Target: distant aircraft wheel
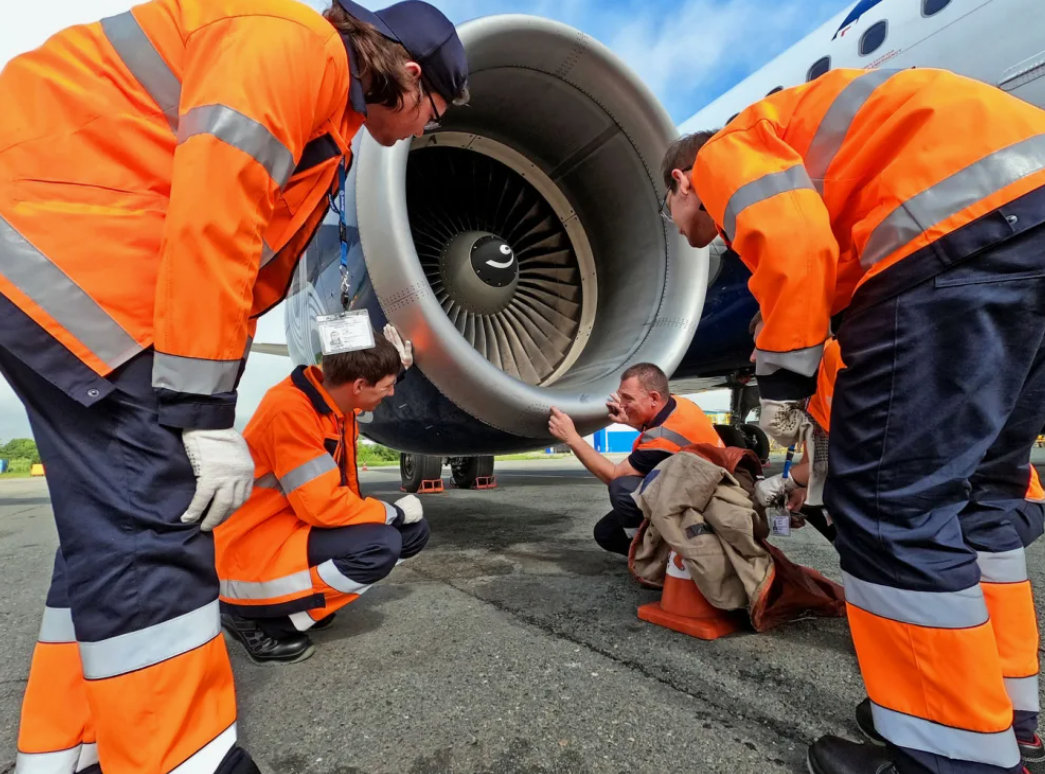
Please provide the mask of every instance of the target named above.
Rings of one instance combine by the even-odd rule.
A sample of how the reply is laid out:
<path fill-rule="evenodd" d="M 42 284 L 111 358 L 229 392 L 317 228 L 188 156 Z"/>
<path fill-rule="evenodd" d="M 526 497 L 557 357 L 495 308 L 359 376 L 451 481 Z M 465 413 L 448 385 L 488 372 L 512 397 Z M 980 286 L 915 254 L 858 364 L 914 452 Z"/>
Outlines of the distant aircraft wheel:
<path fill-rule="evenodd" d="M 442 458 L 437 456 L 401 453 L 400 458 L 400 467 L 402 486 L 406 492 L 415 493 L 419 490 L 422 481 L 442 478 Z"/>
<path fill-rule="evenodd" d="M 740 430 L 743 434 L 747 443 L 747 447 L 755 452 L 761 462 L 764 464 L 769 461 L 770 449 L 770 440 L 764 431 L 757 425 L 748 423 L 741 425 Z"/>
<path fill-rule="evenodd" d="M 728 447 L 732 447 L 744 449 L 749 448 L 745 435 L 737 428 L 727 425 L 716 424 L 714 427 L 724 444 Z"/>
<path fill-rule="evenodd" d="M 450 462 L 454 483 L 460 489 L 470 489 L 474 487 L 477 478 L 493 476 L 494 464 L 494 456 L 481 456 L 479 457 L 464 457 L 452 458 Z"/>

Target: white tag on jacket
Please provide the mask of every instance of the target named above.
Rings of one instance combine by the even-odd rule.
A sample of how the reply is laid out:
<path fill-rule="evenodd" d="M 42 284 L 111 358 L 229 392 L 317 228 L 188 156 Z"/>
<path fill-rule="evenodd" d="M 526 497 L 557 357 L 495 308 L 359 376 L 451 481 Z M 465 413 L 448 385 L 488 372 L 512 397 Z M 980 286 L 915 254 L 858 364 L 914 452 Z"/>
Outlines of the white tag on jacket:
<path fill-rule="evenodd" d="M 322 355 L 327 356 L 347 352 L 369 349 L 375 346 L 374 336 L 368 312 L 364 309 L 332 315 L 317 316 L 317 328 L 320 339 Z"/>
<path fill-rule="evenodd" d="M 771 534 L 777 536 L 788 537 L 791 533 L 791 515 L 786 507 L 772 506 L 767 510 L 767 514 L 771 519 Z"/>

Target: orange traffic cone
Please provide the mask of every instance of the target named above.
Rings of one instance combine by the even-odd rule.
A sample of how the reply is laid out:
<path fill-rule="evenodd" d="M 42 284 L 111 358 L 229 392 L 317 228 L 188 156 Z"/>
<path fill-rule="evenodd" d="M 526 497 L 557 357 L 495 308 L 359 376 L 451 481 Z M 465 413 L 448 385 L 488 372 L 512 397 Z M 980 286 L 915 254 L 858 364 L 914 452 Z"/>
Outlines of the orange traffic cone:
<path fill-rule="evenodd" d="M 366 462 L 364 461 L 362 468 L 363 471 L 368 471 L 368 466 Z"/>
<path fill-rule="evenodd" d="M 643 605 L 638 610 L 638 618 L 703 640 L 713 640 L 738 631 L 741 626 L 736 616 L 713 607 L 700 592 L 684 563 L 676 552 L 672 551 L 669 558 L 665 583 L 660 602 Z"/>

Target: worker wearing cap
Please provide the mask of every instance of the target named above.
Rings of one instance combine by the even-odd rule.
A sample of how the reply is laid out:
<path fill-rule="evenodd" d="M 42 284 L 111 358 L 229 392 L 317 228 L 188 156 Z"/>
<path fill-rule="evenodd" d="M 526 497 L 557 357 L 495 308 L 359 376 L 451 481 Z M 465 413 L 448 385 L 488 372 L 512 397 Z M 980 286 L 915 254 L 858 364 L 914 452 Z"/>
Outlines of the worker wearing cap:
<path fill-rule="evenodd" d="M 401 562 L 418 554 L 428 541 L 429 531 L 420 501 L 413 494 L 391 503 L 361 495 L 356 468 L 356 450 L 359 431 L 356 413 L 374 411 L 385 398 L 392 396 L 400 370 L 412 366 L 412 346 L 388 325 L 384 335 L 374 334 L 374 347 L 342 351 L 342 345 L 323 355 L 321 367 L 301 367 L 267 392 L 243 434 L 256 464 L 251 498 L 214 532 L 224 628 L 243 645 L 251 659 L 259 663 L 297 663 L 311 656 L 315 649 L 307 632 L 331 625 L 336 611 L 354 601 Z"/>
<path fill-rule="evenodd" d="M 766 321 L 756 344 L 763 427 L 784 446 L 796 442 L 807 427 L 800 403 L 811 394 L 832 316 L 843 315 L 837 333 L 843 363 L 834 396 L 825 505 L 835 521 L 851 629 L 877 732 L 889 743 L 887 759 L 877 749 L 828 736 L 810 746 L 808 763 L 815 774 L 927 770 L 943 774 L 1015 771 L 1021 766 L 1021 751 L 1013 725 L 1014 711 L 1038 708 L 1037 630 L 1023 546 L 1010 518 L 970 496 L 973 486 L 991 488 L 1016 508 L 1024 502 L 1027 452 L 1045 420 L 1045 112 L 991 86 L 937 69 L 834 71 L 753 104 L 721 130 L 681 138 L 665 155 L 666 211 L 693 246 L 706 246 L 720 233 L 752 271 L 750 286 Z M 1014 640 L 1035 657 L 1010 664 L 1004 642 Z"/>
<path fill-rule="evenodd" d="M 452 24 L 431 5 L 411 0 L 374 13 L 346 0 L 321 14 L 294 0 L 152 0 L 99 22 L 71 27 L 5 65 L 0 80 L 0 369 L 25 404 L 47 473 L 60 544 L 22 710 L 17 768 L 20 773 L 73 774 L 99 762 L 106 774 L 183 771 L 233 774 L 258 770 L 238 743 L 232 673 L 221 633 L 212 529 L 248 498 L 255 469 L 247 445 L 233 427 L 238 383 L 258 317 L 281 302 L 301 254 L 325 215 L 355 135 L 363 125 L 382 146 L 418 135 L 453 104 L 467 100 L 467 63 Z"/>
<path fill-rule="evenodd" d="M 630 367 L 622 374 L 619 388 L 607 402 L 610 421 L 627 425 L 639 431 L 628 459 L 615 463 L 597 452 L 576 430 L 573 420 L 557 408 L 552 408 L 549 423 L 549 434 L 568 445 L 587 470 L 608 486 L 612 509 L 594 527 L 594 539 L 605 551 L 627 555 L 633 538 L 645 518 L 632 495 L 658 464 L 687 446 L 702 443 L 723 447 L 723 443 L 708 416 L 693 402 L 670 393 L 668 377 L 657 365 L 642 363 Z"/>

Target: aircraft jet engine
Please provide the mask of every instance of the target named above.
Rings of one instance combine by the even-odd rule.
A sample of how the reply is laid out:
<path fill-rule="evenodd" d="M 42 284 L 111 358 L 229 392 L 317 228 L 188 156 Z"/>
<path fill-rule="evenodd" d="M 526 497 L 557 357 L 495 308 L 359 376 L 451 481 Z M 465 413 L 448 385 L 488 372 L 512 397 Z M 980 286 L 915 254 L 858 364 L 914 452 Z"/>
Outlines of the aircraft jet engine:
<path fill-rule="evenodd" d="M 480 455 L 539 448 L 552 442 L 546 427 L 551 405 L 572 414 L 583 434 L 608 424 L 605 402 L 625 367 L 644 360 L 659 364 L 670 376 L 685 355 L 700 319 L 708 278 L 708 251 L 693 250 L 658 213 L 664 194 L 658 164 L 677 131 L 670 117 L 639 79 L 607 48 L 575 29 L 541 18 L 511 15 L 480 18 L 458 29 L 471 63 L 471 104 L 449 110 L 440 129 L 392 148 L 379 147 L 363 130 L 356 140 L 346 195 L 348 258 L 342 267 L 337 213 L 331 212 L 300 262 L 287 305 L 287 341 L 295 363 L 317 363 L 320 349 L 314 317 L 347 309 L 367 309 L 378 331 L 389 320 L 414 342 L 416 363 L 376 413 L 361 418 L 364 435 L 398 450 L 426 455 Z"/>

